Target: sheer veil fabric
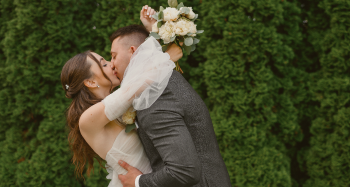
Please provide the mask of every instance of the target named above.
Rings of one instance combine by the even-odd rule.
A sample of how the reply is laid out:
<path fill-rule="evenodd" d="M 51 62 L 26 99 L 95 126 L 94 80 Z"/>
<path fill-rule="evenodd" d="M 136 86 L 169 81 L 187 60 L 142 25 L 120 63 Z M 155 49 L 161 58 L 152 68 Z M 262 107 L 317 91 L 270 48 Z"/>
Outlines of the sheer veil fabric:
<path fill-rule="evenodd" d="M 134 53 L 128 66 L 125 71 L 122 83 L 119 89 L 105 98 L 102 102 L 105 104 L 105 113 L 109 120 L 113 120 L 119 117 L 132 105 L 135 110 L 143 110 L 149 108 L 159 97 L 163 92 L 166 87 L 175 67 L 174 62 L 170 60 L 169 54 L 162 52 L 162 48 L 158 41 L 153 37 L 151 37 L 138 47 L 138 48 Z"/>
<path fill-rule="evenodd" d="M 175 67 L 174 62 L 170 60 L 170 56 L 166 53 L 162 53 L 162 48 L 158 41 L 155 38 L 151 37 L 140 46 L 138 48 L 132 56 L 129 64 L 125 71 L 123 79 L 120 88 L 108 96 L 102 101 L 105 106 L 105 113 L 109 120 L 114 120 L 123 115 L 132 104 L 135 110 L 143 110 L 149 108 L 160 96 L 166 87 Z M 134 131 L 127 133 L 123 130 L 117 137 L 112 147 L 106 155 L 106 167 L 108 174 L 107 179 L 112 179 L 108 187 L 123 187 L 118 177 L 119 174 L 127 174 L 126 170 L 119 166 L 118 161 L 123 160 L 139 170 L 143 173 L 149 173 L 152 171 L 149 160 L 147 157 L 141 142 L 136 132 Z"/>

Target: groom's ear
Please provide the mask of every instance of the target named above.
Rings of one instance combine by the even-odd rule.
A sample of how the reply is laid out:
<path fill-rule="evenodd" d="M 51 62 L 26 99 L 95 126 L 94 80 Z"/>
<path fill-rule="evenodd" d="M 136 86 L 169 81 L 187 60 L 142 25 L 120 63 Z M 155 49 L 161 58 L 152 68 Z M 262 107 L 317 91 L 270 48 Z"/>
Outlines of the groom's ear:
<path fill-rule="evenodd" d="M 130 49 L 132 54 L 138 49 L 134 46 L 131 46 Z"/>

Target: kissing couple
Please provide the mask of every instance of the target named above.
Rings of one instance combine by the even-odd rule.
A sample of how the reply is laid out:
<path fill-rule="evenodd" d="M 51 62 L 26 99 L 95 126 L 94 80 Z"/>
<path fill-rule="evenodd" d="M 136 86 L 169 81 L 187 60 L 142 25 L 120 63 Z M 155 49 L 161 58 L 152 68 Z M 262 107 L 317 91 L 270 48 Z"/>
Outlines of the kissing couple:
<path fill-rule="evenodd" d="M 204 102 L 182 75 L 174 70 L 175 62 L 182 58 L 182 49 L 175 44 L 168 46 L 167 51 L 163 52 L 160 44 L 155 38 L 151 37 L 146 40 L 156 20 L 150 17 L 156 12 L 146 5 L 141 9 L 140 18 L 144 26 L 132 25 L 120 28 L 111 35 L 111 58 L 110 62 L 94 52 L 88 51 L 77 55 L 67 61 L 62 70 L 61 81 L 66 97 L 72 99 L 66 114 L 68 127 L 70 131 L 68 136 L 70 147 L 73 153 L 73 162 L 76 167 L 77 174 L 81 177 L 87 161 L 88 165 L 87 174 L 93 169 L 94 158 L 100 163 L 105 160 L 108 173 L 107 179 L 111 179 L 108 187 L 231 187 L 230 179 L 219 149 L 209 112 Z M 137 128 L 127 133 L 121 116 L 132 107 L 137 111 L 136 124 Z M 112 93 L 117 86 L 121 87 Z"/>

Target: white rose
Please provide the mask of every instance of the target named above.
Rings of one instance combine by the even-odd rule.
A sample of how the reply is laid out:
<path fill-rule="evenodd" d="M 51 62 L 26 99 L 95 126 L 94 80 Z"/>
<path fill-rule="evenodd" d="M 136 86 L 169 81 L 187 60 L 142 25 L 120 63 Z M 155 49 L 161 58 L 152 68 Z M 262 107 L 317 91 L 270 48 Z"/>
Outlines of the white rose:
<path fill-rule="evenodd" d="M 175 26 L 174 22 L 170 22 L 168 20 L 166 23 L 161 26 L 161 28 L 159 28 L 159 34 L 161 37 L 162 40 L 163 38 L 164 44 L 166 44 L 171 42 L 171 38 L 175 36 L 174 27 Z"/>
<path fill-rule="evenodd" d="M 186 19 L 182 19 L 176 22 L 175 23 L 175 28 L 174 26 L 175 34 L 181 35 L 183 36 L 188 34 L 186 33 L 189 33 L 190 26 L 189 21 L 185 20 Z"/>
<path fill-rule="evenodd" d="M 157 25 L 158 25 L 158 22 L 154 23 L 156 24 L 153 24 L 152 28 L 152 32 L 154 32 L 158 33 L 159 31 L 159 29 Z"/>
<path fill-rule="evenodd" d="M 189 27 L 190 33 L 193 33 L 195 37 L 195 33 L 197 33 L 196 24 L 195 26 L 194 22 L 191 21 L 190 24 L 190 29 Z"/>
<path fill-rule="evenodd" d="M 185 16 L 188 17 L 190 19 L 194 19 L 195 18 L 195 14 L 192 9 L 192 7 L 188 7 L 190 8 L 190 13 Z"/>
<path fill-rule="evenodd" d="M 164 21 L 176 21 L 178 19 L 179 15 L 178 16 L 179 12 L 176 8 L 171 8 L 169 7 L 164 10 L 163 11 L 164 17 Z"/>
<path fill-rule="evenodd" d="M 191 37 L 192 35 L 194 36 L 196 35 L 193 35 L 193 34 L 197 32 L 196 27 L 196 25 L 191 21 L 189 21 L 185 19 L 182 19 L 178 21 L 175 24 L 175 34 L 181 35 L 183 36 L 189 34 L 187 33 L 192 33 Z"/>
<path fill-rule="evenodd" d="M 122 118 L 123 122 L 127 124 L 133 124 L 135 121 L 136 116 L 136 112 L 133 107 L 131 107 L 123 114 Z"/>
<path fill-rule="evenodd" d="M 192 7 L 186 7 L 190 9 L 190 10 L 189 14 L 184 15 L 186 14 L 181 14 L 183 15 L 190 19 L 194 19 L 195 18 L 195 14 L 192 9 Z M 182 8 L 185 8 L 183 7 L 179 9 L 181 10 L 179 11 L 181 11 Z"/>

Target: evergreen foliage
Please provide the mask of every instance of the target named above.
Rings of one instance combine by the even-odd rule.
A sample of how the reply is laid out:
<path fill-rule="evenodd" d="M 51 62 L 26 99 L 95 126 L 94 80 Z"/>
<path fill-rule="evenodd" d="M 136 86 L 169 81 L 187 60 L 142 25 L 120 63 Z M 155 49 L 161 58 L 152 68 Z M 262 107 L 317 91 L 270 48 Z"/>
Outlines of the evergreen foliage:
<path fill-rule="evenodd" d="M 310 24 L 308 31 L 310 46 L 313 50 L 308 53 L 318 54 L 317 71 L 311 74 L 310 85 L 312 100 L 318 104 L 314 107 L 316 112 L 314 115 L 310 129 L 311 136 L 310 141 L 310 147 L 305 154 L 306 169 L 309 177 L 304 186 L 337 187 L 350 185 L 350 137 L 350 122 L 349 120 L 350 112 L 350 22 L 349 17 L 350 13 L 350 4 L 348 1 L 332 0 L 323 0 L 323 1 L 309 5 L 308 15 Z"/>
<path fill-rule="evenodd" d="M 180 64 L 185 73 L 184 76 L 201 96 L 209 108 L 222 155 L 231 178 L 232 186 L 302 186 L 306 187 L 331 186 L 350 186 L 350 156 L 350 124 L 348 118 L 350 114 L 350 57 L 349 18 L 350 2 L 342 0 L 264 0 L 226 0 L 204 1 L 200 0 L 184 1 L 179 0 L 200 15 L 197 28 L 206 31 L 198 37 L 201 41 L 194 53 L 180 60 Z M 139 0 L 131 1 L 109 0 L 58 0 L 54 1 L 42 0 L 0 0 L 0 7 L 0 102 L 0 186 L 107 186 L 109 182 L 106 178 L 107 172 L 95 162 L 95 171 L 89 179 L 85 174 L 85 180 L 76 179 L 68 146 L 66 125 L 64 113 L 70 102 L 64 95 L 59 78 L 62 67 L 67 60 L 76 54 L 90 49 L 109 59 L 110 46 L 109 35 L 120 27 L 132 24 L 140 24 L 139 13 L 143 5 L 148 5 L 156 9 L 160 6 L 167 6 L 167 0 Z"/>
<path fill-rule="evenodd" d="M 94 1 L 71 1 L 67 0 L 51 1 L 37 1 L 33 0 L 23 1 L 1 0 L 1 19 L 7 22 L 1 22 L 1 45 L 5 59 L 1 63 L 1 70 L 2 85 L 0 93 L 0 124 L 1 128 L 0 157 L 0 174 L 1 186 L 81 186 L 80 182 L 75 179 L 74 172 L 74 167 L 70 162 L 71 156 L 68 146 L 64 113 L 70 101 L 64 97 L 60 83 L 60 73 L 64 62 L 74 55 L 78 53 L 93 47 L 92 40 L 91 14 L 95 9 L 95 7 L 83 5 L 87 3 L 94 3 Z"/>
<path fill-rule="evenodd" d="M 292 49 L 301 39 L 298 23 L 300 10 L 295 3 L 286 1 L 233 1 L 220 1 L 220 3 L 203 2 L 201 15 L 207 15 L 203 21 L 206 31 L 203 40 L 208 43 L 204 54 L 207 59 L 203 67 L 203 75 L 209 99 L 212 106 L 211 115 L 225 162 L 230 174 L 233 186 L 292 186 L 292 181 L 290 170 L 290 157 L 287 146 L 292 146 L 303 138 L 298 121 L 298 112 L 294 105 L 295 101 L 293 96 L 298 90 L 297 86 L 293 85 L 293 78 L 303 73 L 292 65 L 295 54 Z"/>

